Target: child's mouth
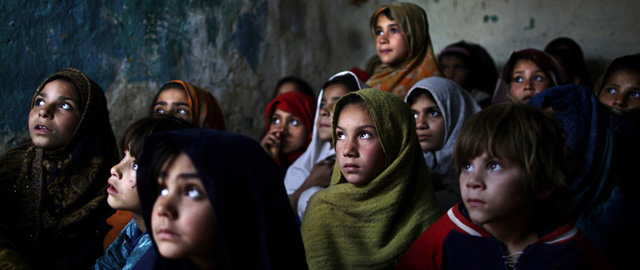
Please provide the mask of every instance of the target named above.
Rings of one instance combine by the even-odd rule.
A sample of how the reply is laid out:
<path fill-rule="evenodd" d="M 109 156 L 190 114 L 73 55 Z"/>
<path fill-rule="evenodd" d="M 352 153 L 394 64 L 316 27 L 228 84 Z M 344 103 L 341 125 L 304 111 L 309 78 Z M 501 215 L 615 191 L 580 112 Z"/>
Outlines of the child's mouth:
<path fill-rule="evenodd" d="M 41 125 L 36 125 L 35 127 L 35 131 L 38 133 L 45 134 L 52 133 L 52 132 L 47 126 Z"/>

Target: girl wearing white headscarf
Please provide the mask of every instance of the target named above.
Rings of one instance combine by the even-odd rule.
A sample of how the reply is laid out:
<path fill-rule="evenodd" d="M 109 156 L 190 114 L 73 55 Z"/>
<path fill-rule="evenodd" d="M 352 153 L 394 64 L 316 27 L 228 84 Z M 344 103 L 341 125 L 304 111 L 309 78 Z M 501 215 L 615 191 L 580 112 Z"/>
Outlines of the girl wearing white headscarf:
<path fill-rule="evenodd" d="M 307 149 L 288 169 L 285 176 L 285 184 L 292 206 L 301 220 L 308 200 L 314 193 L 328 186 L 333 168 L 335 157 L 335 151 L 331 146 L 331 123 L 333 107 L 338 98 L 347 93 L 369 87 L 365 83 L 361 82 L 353 72 L 347 71 L 342 71 L 332 76 L 325 84 L 319 94 L 311 141 Z M 324 97 L 325 92 L 328 88 L 338 84 L 343 87 L 346 93 Z M 328 129 L 328 137 L 325 133 Z M 333 96 L 336 100 L 331 100 Z"/>
<path fill-rule="evenodd" d="M 417 122 L 416 126 L 425 160 L 433 177 L 436 189 L 436 196 L 441 210 L 445 211 L 460 200 L 460 192 L 456 170 L 454 164 L 453 153 L 456 137 L 465 122 L 481 109 L 470 94 L 453 81 L 439 77 L 429 77 L 418 82 L 411 88 L 405 100 L 411 107 Z M 417 108 L 417 101 L 424 96 L 437 106 L 437 108 Z M 440 124 L 436 126 L 428 124 L 428 119 L 421 123 L 422 119 L 421 113 L 425 113 L 426 117 L 441 118 L 435 121 Z M 423 136 L 420 134 L 429 134 Z"/>

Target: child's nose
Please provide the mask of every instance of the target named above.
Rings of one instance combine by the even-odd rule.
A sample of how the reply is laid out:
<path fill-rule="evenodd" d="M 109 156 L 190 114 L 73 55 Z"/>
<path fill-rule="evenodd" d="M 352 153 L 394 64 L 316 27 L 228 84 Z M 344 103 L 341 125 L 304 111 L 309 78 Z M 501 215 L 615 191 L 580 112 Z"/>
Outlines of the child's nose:
<path fill-rule="evenodd" d="M 175 205 L 172 196 L 168 195 L 166 196 L 159 196 L 156 201 L 156 211 L 158 215 L 162 217 L 166 217 L 170 219 L 174 219 L 177 217 L 177 213 Z"/>
<path fill-rule="evenodd" d="M 344 157 L 356 157 L 357 155 L 357 146 L 355 142 L 353 140 L 349 139 L 345 139 L 345 140 L 342 153 Z"/>
<path fill-rule="evenodd" d="M 620 108 L 625 108 L 627 107 L 626 104 L 625 96 L 623 95 L 620 95 L 616 96 L 613 102 L 613 105 Z"/>

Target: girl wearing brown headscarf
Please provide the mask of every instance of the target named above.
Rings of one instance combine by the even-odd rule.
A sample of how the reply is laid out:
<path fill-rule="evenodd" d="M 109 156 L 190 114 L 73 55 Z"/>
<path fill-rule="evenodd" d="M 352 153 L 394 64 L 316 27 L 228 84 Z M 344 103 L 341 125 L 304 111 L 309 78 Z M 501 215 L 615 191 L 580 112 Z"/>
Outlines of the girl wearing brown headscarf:
<path fill-rule="evenodd" d="M 100 242 L 105 232 L 104 221 L 111 210 L 106 201 L 106 192 L 109 169 L 117 163 L 118 157 L 115 140 L 110 124 L 105 95 L 100 87 L 93 81 L 77 70 L 69 68 L 58 72 L 45 79 L 36 90 L 30 106 L 29 125 L 30 138 L 0 158 L 0 262 L 3 269 L 22 269 L 30 267 L 37 269 L 89 269 L 102 253 Z"/>

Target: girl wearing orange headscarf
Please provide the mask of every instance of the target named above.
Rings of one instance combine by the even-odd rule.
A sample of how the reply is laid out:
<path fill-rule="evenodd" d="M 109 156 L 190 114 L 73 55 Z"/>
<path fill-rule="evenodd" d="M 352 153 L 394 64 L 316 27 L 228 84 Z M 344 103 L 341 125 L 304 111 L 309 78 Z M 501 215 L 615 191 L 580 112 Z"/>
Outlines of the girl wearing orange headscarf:
<path fill-rule="evenodd" d="M 416 4 L 408 3 L 391 3 L 380 8 L 371 16 L 370 25 L 376 47 L 376 51 L 382 63 L 376 68 L 374 73 L 367 83 L 373 88 L 377 88 L 394 94 L 403 99 L 410 88 L 417 82 L 427 77 L 441 75 L 432 47 L 428 29 L 428 22 L 426 12 Z"/>

